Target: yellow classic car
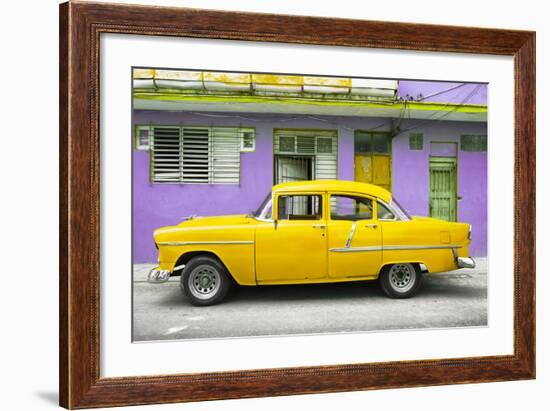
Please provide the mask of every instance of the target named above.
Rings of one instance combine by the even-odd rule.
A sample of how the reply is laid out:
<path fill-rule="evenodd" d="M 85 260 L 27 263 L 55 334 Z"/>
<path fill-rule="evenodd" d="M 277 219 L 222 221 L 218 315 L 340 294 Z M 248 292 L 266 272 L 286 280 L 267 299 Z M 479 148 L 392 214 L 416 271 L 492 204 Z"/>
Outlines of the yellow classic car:
<path fill-rule="evenodd" d="M 326 283 L 349 281 L 378 280 L 383 291 L 391 298 L 405 298 L 414 295 L 420 288 L 424 273 L 442 272 L 464 267 L 474 268 L 475 262 L 468 254 L 468 246 L 471 240 L 471 228 L 469 224 L 448 222 L 426 217 L 411 217 L 385 189 L 374 185 L 354 182 L 321 180 L 285 183 L 274 186 L 256 212 L 250 214 L 207 217 L 190 217 L 177 225 L 159 228 L 154 233 L 155 243 L 159 251 L 158 266 L 149 272 L 148 281 L 152 283 L 163 283 L 171 276 L 181 275 L 180 283 L 182 291 L 192 304 L 204 306 L 221 302 L 235 283 L 241 286 L 284 284 Z"/>

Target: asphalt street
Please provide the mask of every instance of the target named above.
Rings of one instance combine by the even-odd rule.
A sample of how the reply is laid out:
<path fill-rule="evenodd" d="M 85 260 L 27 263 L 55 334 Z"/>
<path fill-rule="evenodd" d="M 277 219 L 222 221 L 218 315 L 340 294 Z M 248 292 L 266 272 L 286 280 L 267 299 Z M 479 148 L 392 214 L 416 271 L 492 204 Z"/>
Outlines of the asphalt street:
<path fill-rule="evenodd" d="M 174 277 L 164 284 L 150 284 L 146 282 L 147 271 L 154 266 L 150 264 L 134 264 L 133 291 L 133 340 L 141 341 L 199 338 L 210 338 L 369 331 L 482 326 L 487 326 L 487 259 L 476 259 L 477 269 L 466 269 L 426 276 L 419 294 L 409 299 L 401 300 L 387 298 L 375 282 L 359 282 L 315 285 L 296 285 L 252 287 L 238 287 L 223 304 L 207 307 L 193 307 L 180 292 L 179 277 Z"/>

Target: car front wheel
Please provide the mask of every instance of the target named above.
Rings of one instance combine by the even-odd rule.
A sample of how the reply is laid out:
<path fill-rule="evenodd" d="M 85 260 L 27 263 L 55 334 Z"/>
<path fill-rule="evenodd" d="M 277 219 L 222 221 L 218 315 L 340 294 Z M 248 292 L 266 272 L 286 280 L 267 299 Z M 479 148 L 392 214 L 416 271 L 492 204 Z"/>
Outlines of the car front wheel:
<path fill-rule="evenodd" d="M 381 287 L 388 297 L 395 298 L 407 298 L 412 296 L 417 293 L 421 285 L 423 279 L 422 274 L 417 265 L 406 263 L 391 264 L 383 268 L 379 279 Z"/>
<path fill-rule="evenodd" d="M 194 306 L 204 306 L 213 305 L 221 302 L 227 294 L 231 285 L 231 281 L 226 269 L 217 259 L 207 256 L 201 256 L 191 259 L 186 265 L 182 273 L 180 280 L 180 286 L 184 294 Z"/>

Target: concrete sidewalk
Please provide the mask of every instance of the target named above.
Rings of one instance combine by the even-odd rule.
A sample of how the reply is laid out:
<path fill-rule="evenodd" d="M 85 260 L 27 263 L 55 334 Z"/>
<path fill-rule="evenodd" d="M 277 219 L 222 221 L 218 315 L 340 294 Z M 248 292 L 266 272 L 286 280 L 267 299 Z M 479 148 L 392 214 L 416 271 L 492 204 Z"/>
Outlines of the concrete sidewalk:
<path fill-rule="evenodd" d="M 280 335 L 376 331 L 391 330 L 486 326 L 487 322 L 487 258 L 478 258 L 476 269 L 464 269 L 426 276 L 420 292 L 412 298 L 403 300 L 386 298 L 376 282 L 358 282 L 326 284 L 249 287 L 239 287 L 221 304 L 209 307 L 193 307 L 181 293 L 178 276 L 163 284 L 150 284 L 146 282 L 146 275 L 153 264 L 140 264 L 135 266 L 133 290 L 134 299 L 133 314 L 133 337 L 135 341 Z"/>

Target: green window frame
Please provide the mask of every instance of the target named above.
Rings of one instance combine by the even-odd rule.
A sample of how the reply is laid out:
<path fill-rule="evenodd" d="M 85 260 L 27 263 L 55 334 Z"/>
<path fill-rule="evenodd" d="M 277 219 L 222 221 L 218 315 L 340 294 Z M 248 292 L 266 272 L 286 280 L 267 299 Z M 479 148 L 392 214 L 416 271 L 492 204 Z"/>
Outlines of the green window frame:
<path fill-rule="evenodd" d="M 391 145 L 392 143 L 390 134 L 386 132 L 372 132 L 360 130 L 356 130 L 354 134 L 354 150 L 355 154 L 366 154 L 387 155 L 391 155 Z"/>
<path fill-rule="evenodd" d="M 487 134 L 465 134 L 461 136 L 460 141 L 460 145 L 461 151 L 468 152 L 487 152 Z"/>
<path fill-rule="evenodd" d="M 424 147 L 424 134 L 422 133 L 410 133 L 409 136 L 409 150 L 414 151 L 422 151 Z"/>

